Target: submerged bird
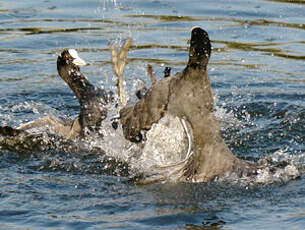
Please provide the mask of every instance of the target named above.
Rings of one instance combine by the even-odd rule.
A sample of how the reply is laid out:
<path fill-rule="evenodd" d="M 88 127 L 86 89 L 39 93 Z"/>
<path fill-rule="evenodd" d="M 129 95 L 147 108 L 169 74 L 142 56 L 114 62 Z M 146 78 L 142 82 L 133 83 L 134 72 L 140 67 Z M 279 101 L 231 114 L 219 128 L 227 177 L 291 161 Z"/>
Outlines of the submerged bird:
<path fill-rule="evenodd" d="M 154 83 L 142 99 L 135 104 L 127 106 L 121 109 L 120 113 L 121 117 L 120 121 L 122 125 L 125 137 L 130 140 L 134 140 L 139 135 L 146 131 L 150 131 L 155 126 L 162 122 L 164 118 L 169 122 L 173 122 L 178 118 L 185 131 L 185 135 L 188 140 L 188 148 L 187 159 L 180 164 L 180 168 L 176 165 L 177 169 L 175 175 L 176 179 L 180 181 L 187 181 L 202 182 L 210 180 L 218 176 L 233 172 L 239 174 L 247 174 L 252 172 L 253 166 L 250 164 L 235 157 L 229 149 L 221 136 L 219 124 L 214 115 L 213 110 L 214 101 L 207 69 L 207 65 L 211 54 L 211 44 L 209 38 L 208 33 L 199 27 L 194 27 L 191 32 L 191 35 L 188 64 L 183 71 L 169 78 L 165 78 Z"/>
<path fill-rule="evenodd" d="M 119 106 L 123 104 L 124 96 L 124 91 L 122 87 L 122 75 L 124 68 L 125 60 L 132 40 L 128 37 L 120 50 L 115 49 L 112 53 L 117 57 L 113 61 L 117 71 L 115 74 L 118 76 L 118 92 L 119 102 L 113 92 L 104 90 L 97 87 L 90 83 L 88 79 L 81 73 L 80 66 L 88 65 L 84 60 L 80 58 L 76 50 L 72 49 L 64 49 L 57 59 L 57 68 L 59 76 L 65 81 L 74 93 L 80 105 L 80 114 L 74 119 L 67 119 L 58 117 L 48 116 L 26 123 L 17 128 L 6 126 L 0 126 L 0 146 L 10 149 L 23 150 L 37 149 L 41 150 L 54 148 L 63 149 L 69 151 L 75 150 L 83 146 L 68 146 L 76 139 L 82 139 L 91 135 L 98 136 L 98 140 L 104 140 L 104 132 L 102 125 L 106 124 L 108 129 L 108 122 L 103 121 L 108 117 L 111 123 L 110 124 L 111 129 L 117 129 L 117 117 Z M 110 49 L 114 49 L 114 46 L 110 45 Z M 58 146 L 61 142 L 64 146 Z"/>
<path fill-rule="evenodd" d="M 42 129 L 46 132 L 60 136 L 67 139 L 82 138 L 89 134 L 94 134 L 99 133 L 101 124 L 108 114 L 109 104 L 114 104 L 114 106 L 118 108 L 118 104 L 113 93 L 97 87 L 90 83 L 88 79 L 81 73 L 80 66 L 84 66 L 88 64 L 82 59 L 79 56 L 75 49 L 64 49 L 58 57 L 57 62 L 57 68 L 59 76 L 65 81 L 74 93 L 80 105 L 80 112 L 77 118 L 73 120 L 46 116 L 22 125 L 16 129 L 9 127 L 0 127 L 0 134 L 7 136 L 15 136 L 18 134 L 22 134 L 31 133 L 31 130 Z M 121 62 L 125 62 L 127 51 L 131 44 L 131 40 L 127 39 L 122 47 L 120 53 L 116 52 L 116 54 Z M 118 78 L 118 85 L 122 87 L 122 78 Z M 121 76 L 124 68 L 121 67 L 118 72 Z M 123 89 L 119 90 L 119 95 L 123 93 Z"/>
<path fill-rule="evenodd" d="M 78 100 L 80 105 L 80 113 L 78 117 L 74 122 L 74 127 L 77 121 L 77 130 L 72 130 L 70 131 L 78 133 L 82 136 L 85 136 L 85 132 L 94 132 L 98 130 L 102 122 L 107 116 L 107 104 L 114 101 L 113 92 L 108 92 L 95 86 L 91 84 L 88 80 L 80 71 L 79 67 L 87 64 L 80 58 L 75 50 L 71 49 L 69 50 L 64 50 L 58 58 L 57 61 L 57 69 L 60 76 L 69 86 L 71 88 Z"/>
<path fill-rule="evenodd" d="M 84 137 L 87 133 L 96 132 L 107 115 L 107 110 L 106 105 L 114 100 L 113 94 L 97 87 L 91 84 L 85 76 L 80 72 L 80 66 L 84 66 L 88 64 L 84 60 L 80 58 L 76 50 L 72 49 L 66 49 L 58 56 L 57 63 L 57 68 L 59 75 L 68 85 L 71 88 L 79 102 L 80 106 L 80 112 L 78 117 L 74 120 L 60 119 L 47 116 L 28 123 L 21 126 L 19 129 L 25 131 L 43 126 L 47 126 L 50 132 L 57 134 L 68 139 L 79 137 Z"/>

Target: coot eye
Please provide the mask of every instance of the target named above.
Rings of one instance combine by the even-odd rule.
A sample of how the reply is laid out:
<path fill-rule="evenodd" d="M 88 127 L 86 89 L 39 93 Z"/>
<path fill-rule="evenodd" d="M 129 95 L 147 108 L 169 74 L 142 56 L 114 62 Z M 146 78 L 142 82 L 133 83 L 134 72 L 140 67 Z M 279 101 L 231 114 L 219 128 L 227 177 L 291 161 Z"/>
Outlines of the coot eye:
<path fill-rule="evenodd" d="M 63 58 L 66 60 L 68 60 L 68 58 L 69 58 L 67 54 L 65 54 Z"/>

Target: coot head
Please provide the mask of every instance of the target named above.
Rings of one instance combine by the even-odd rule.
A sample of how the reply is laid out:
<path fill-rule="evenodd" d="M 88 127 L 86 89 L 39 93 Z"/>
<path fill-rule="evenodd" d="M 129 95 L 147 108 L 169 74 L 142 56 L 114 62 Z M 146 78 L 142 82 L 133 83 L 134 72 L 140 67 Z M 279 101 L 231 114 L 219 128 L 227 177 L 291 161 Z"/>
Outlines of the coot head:
<path fill-rule="evenodd" d="M 211 45 L 208 34 L 207 32 L 199 27 L 193 27 L 191 33 L 190 47 L 189 54 L 189 64 L 194 65 L 199 65 L 205 67 L 207 65 L 209 58 L 211 54 Z"/>
<path fill-rule="evenodd" d="M 60 76 L 65 79 L 66 75 L 69 75 L 75 71 L 79 71 L 79 66 L 84 66 L 88 64 L 84 61 L 84 60 L 80 58 L 76 50 L 72 49 L 66 49 L 62 51 L 62 53 L 58 56 L 57 63 L 57 68 Z"/>

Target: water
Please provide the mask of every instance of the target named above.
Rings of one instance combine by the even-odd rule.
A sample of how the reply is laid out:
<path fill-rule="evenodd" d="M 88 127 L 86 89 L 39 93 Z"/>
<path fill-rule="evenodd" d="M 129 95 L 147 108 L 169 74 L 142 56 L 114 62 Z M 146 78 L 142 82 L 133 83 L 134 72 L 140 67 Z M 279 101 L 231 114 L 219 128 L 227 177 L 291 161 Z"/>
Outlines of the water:
<path fill-rule="evenodd" d="M 216 102 L 216 116 L 220 120 L 224 137 L 234 154 L 245 159 L 257 161 L 267 158 L 275 165 L 291 164 L 304 169 L 305 159 L 305 105 L 304 46 L 305 40 L 304 1 L 197 1 L 59 1 L 53 0 L 31 1 L 0 1 L 0 125 L 18 125 L 46 115 L 62 116 L 72 118 L 78 114 L 78 105 L 75 97 L 62 80 L 57 77 L 56 59 L 62 48 L 76 48 L 83 59 L 92 64 L 82 70 L 94 84 L 109 89 L 115 88 L 108 47 L 109 40 L 119 44 L 128 36 L 132 37 L 134 45 L 128 56 L 128 65 L 125 70 L 126 87 L 132 92 L 139 79 L 149 84 L 145 69 L 147 64 L 152 64 L 157 75 L 162 76 L 164 66 L 171 66 L 173 72 L 181 71 L 187 60 L 187 42 L 190 28 L 198 24 L 208 31 L 212 40 L 213 50 L 209 71 Z M 305 175 L 295 180 L 249 186 L 243 184 L 221 183 L 214 182 L 202 184 L 166 183 L 140 186 L 128 182 L 130 173 L 127 165 L 114 159 L 109 159 L 94 151 L 86 151 L 67 153 L 59 151 L 18 152 L 1 149 L 0 154 L 0 229 L 231 229 L 305 229 Z"/>

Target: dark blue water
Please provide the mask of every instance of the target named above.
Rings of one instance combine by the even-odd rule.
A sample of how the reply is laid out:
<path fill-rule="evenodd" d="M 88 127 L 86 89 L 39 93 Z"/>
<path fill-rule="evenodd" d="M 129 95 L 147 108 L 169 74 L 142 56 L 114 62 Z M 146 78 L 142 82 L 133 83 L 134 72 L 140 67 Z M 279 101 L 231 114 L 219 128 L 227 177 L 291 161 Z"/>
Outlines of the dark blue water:
<path fill-rule="evenodd" d="M 57 75 L 56 58 L 63 48 L 76 48 L 81 57 L 92 65 L 81 69 L 93 83 L 113 90 L 115 85 L 108 48 L 109 41 L 119 44 L 128 36 L 133 38 L 133 46 L 129 54 L 124 76 L 129 92 L 133 92 L 137 79 L 149 82 L 144 70 L 147 64 L 152 64 L 157 75 L 162 77 L 164 66 L 171 66 L 174 72 L 182 70 L 187 60 L 187 41 L 192 27 L 198 25 L 207 30 L 212 40 L 213 50 L 209 71 L 216 103 L 215 113 L 222 125 L 223 136 L 234 154 L 245 159 L 256 161 L 269 157 L 275 164 L 290 164 L 304 170 L 305 160 L 305 80 L 304 70 L 305 50 L 305 1 L 232 1 L 88 1 L 31 0 L 27 1 L 0 1 L 0 125 L 16 126 L 46 115 L 64 116 L 73 119 L 79 112 L 78 103 L 72 92 Z M 128 182 L 130 175 L 127 164 L 107 159 L 97 152 L 27 151 L 14 151 L 0 148 L 0 229 L 186 229 L 190 230 L 205 229 L 305 229 L 305 178 L 303 174 L 298 179 L 250 186 L 239 184 L 213 182 L 201 184 L 168 183 L 139 186 Z"/>

